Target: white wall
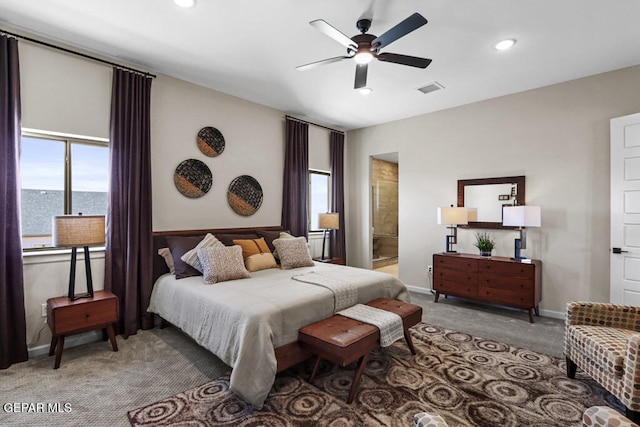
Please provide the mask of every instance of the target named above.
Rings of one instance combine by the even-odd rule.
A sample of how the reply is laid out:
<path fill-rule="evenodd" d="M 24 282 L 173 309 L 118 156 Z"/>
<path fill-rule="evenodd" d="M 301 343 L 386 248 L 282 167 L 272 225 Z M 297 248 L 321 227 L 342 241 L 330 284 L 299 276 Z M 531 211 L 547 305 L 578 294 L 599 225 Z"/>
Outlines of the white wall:
<path fill-rule="evenodd" d="M 557 313 L 564 312 L 565 302 L 572 300 L 609 301 L 609 119 L 640 111 L 640 66 L 625 69 L 386 124 L 353 131 L 348 134 L 349 215 L 347 242 L 350 264 L 368 266 L 371 252 L 370 227 L 370 155 L 398 151 L 400 164 L 399 185 L 399 261 L 400 278 L 411 286 L 429 287 L 426 269 L 432 262 L 432 254 L 445 250 L 446 228 L 436 224 L 436 208 L 457 202 L 457 179 L 526 175 L 526 203 L 542 206 L 542 228 L 528 230 L 526 255 L 543 261 L 543 287 L 541 309 Z M 516 231 L 489 230 L 498 242 L 493 255 L 512 256 Z M 473 244 L 475 230 L 459 230 L 458 252 L 478 253 Z"/>

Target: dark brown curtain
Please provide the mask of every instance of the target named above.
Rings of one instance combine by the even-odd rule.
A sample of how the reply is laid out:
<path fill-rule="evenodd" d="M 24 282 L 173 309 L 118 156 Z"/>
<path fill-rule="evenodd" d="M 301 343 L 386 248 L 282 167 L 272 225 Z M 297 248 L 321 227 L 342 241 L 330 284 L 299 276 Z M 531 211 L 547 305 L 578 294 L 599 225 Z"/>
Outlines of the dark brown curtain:
<path fill-rule="evenodd" d="M 330 134 L 330 151 L 331 173 L 331 211 L 339 213 L 339 229 L 333 232 L 330 241 L 330 255 L 333 257 L 346 259 L 346 253 L 345 234 L 346 236 L 345 223 L 344 194 L 344 134 L 333 131 Z"/>
<path fill-rule="evenodd" d="M 21 113 L 18 45 L 17 39 L 0 34 L 0 168 L 4 175 L 0 181 L 0 369 L 5 369 L 14 363 L 26 361 L 28 356 L 26 341 L 26 332 L 20 214 L 20 179 L 19 175 L 21 128 Z"/>
<path fill-rule="evenodd" d="M 284 177 L 282 216 L 282 226 L 287 229 L 295 236 L 308 236 L 308 194 L 309 190 L 308 124 L 286 118 Z"/>
<path fill-rule="evenodd" d="M 136 334 L 138 329 L 147 329 L 153 327 L 153 317 L 147 312 L 152 286 L 152 214 L 151 191 L 150 124 L 150 108 L 151 78 L 137 73 L 114 68 L 113 75 L 110 129 L 110 163 L 111 171 L 105 259 L 105 288 L 119 297 L 119 317 L 118 332 L 125 337 Z"/>

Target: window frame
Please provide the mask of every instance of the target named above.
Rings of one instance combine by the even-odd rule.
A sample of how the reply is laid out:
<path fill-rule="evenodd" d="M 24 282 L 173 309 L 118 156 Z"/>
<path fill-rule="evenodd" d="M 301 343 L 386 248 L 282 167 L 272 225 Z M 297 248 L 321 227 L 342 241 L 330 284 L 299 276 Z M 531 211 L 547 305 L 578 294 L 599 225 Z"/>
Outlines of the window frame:
<path fill-rule="evenodd" d="M 72 177 L 72 146 L 75 144 L 109 148 L 109 139 L 105 138 L 68 134 L 57 132 L 40 130 L 28 128 L 22 128 L 21 137 L 21 145 L 22 143 L 22 138 L 42 139 L 46 140 L 59 141 L 64 143 L 64 169 L 63 173 L 64 177 L 63 188 L 63 215 L 72 215 L 72 201 L 73 195 L 72 186 L 73 182 Z M 49 251 L 59 249 L 52 246 L 45 246 L 43 247 L 22 247 L 23 253 L 28 252 Z M 24 237 L 21 230 L 21 239 L 24 239 Z M 22 184 L 20 188 L 22 191 Z"/>
<path fill-rule="evenodd" d="M 325 176 L 328 178 L 327 187 L 327 212 L 330 212 L 331 206 L 331 198 L 332 194 L 331 183 L 331 172 L 314 169 L 309 169 L 309 190 L 307 204 L 308 202 L 308 228 L 310 233 L 319 233 L 324 232 L 324 229 L 313 229 L 312 226 L 312 174 L 319 175 Z"/>

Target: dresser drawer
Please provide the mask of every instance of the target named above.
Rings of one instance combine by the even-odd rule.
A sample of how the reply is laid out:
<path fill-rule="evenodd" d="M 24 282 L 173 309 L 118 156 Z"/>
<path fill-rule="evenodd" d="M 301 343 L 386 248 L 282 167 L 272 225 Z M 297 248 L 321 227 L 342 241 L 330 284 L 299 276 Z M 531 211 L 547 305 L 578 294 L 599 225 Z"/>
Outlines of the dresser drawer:
<path fill-rule="evenodd" d="M 530 278 L 522 277 L 511 277 L 499 276 L 492 274 L 480 274 L 478 280 L 478 285 L 489 288 L 510 290 L 513 291 L 524 292 L 533 291 L 534 287 L 534 282 Z"/>
<path fill-rule="evenodd" d="M 472 272 L 457 270 L 452 270 L 441 268 L 435 269 L 434 277 L 434 281 L 445 280 L 462 284 L 476 284 L 478 280 L 478 275 L 476 272 Z"/>
<path fill-rule="evenodd" d="M 433 258 L 434 266 L 436 270 L 440 268 L 455 270 L 459 270 L 471 272 L 478 272 L 478 260 L 454 255 L 441 255 L 435 254 Z"/>
<path fill-rule="evenodd" d="M 97 300 L 85 300 L 81 302 L 61 307 L 52 308 L 52 314 L 50 317 L 52 333 L 55 335 L 94 329 L 99 326 L 117 322 L 117 298 Z"/>
<path fill-rule="evenodd" d="M 434 290 L 446 295 L 460 296 L 461 297 L 477 298 L 478 294 L 478 287 L 476 283 L 469 283 L 463 284 L 446 280 L 438 280 L 434 282 Z"/>
<path fill-rule="evenodd" d="M 519 290 L 515 290 L 495 288 L 490 288 L 483 286 L 479 286 L 478 291 L 478 298 L 485 301 L 503 305 L 521 308 L 529 308 L 535 306 L 534 296 L 532 292 L 528 292 L 524 293 Z"/>
<path fill-rule="evenodd" d="M 498 275 L 513 277 L 520 277 L 533 279 L 535 275 L 535 266 L 532 264 L 528 264 L 517 262 L 505 262 L 486 260 L 479 260 L 479 271 L 483 273 L 490 273 Z"/>

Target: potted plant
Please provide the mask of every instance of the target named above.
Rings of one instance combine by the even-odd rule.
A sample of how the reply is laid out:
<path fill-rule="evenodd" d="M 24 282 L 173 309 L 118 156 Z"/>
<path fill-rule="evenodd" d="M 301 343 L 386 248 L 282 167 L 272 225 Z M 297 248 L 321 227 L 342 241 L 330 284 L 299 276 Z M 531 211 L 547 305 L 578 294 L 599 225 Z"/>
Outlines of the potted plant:
<path fill-rule="evenodd" d="M 481 256 L 491 256 L 491 253 L 495 245 L 494 241 L 488 233 L 484 232 L 482 233 L 476 233 L 476 241 L 474 244 L 479 250 Z"/>

